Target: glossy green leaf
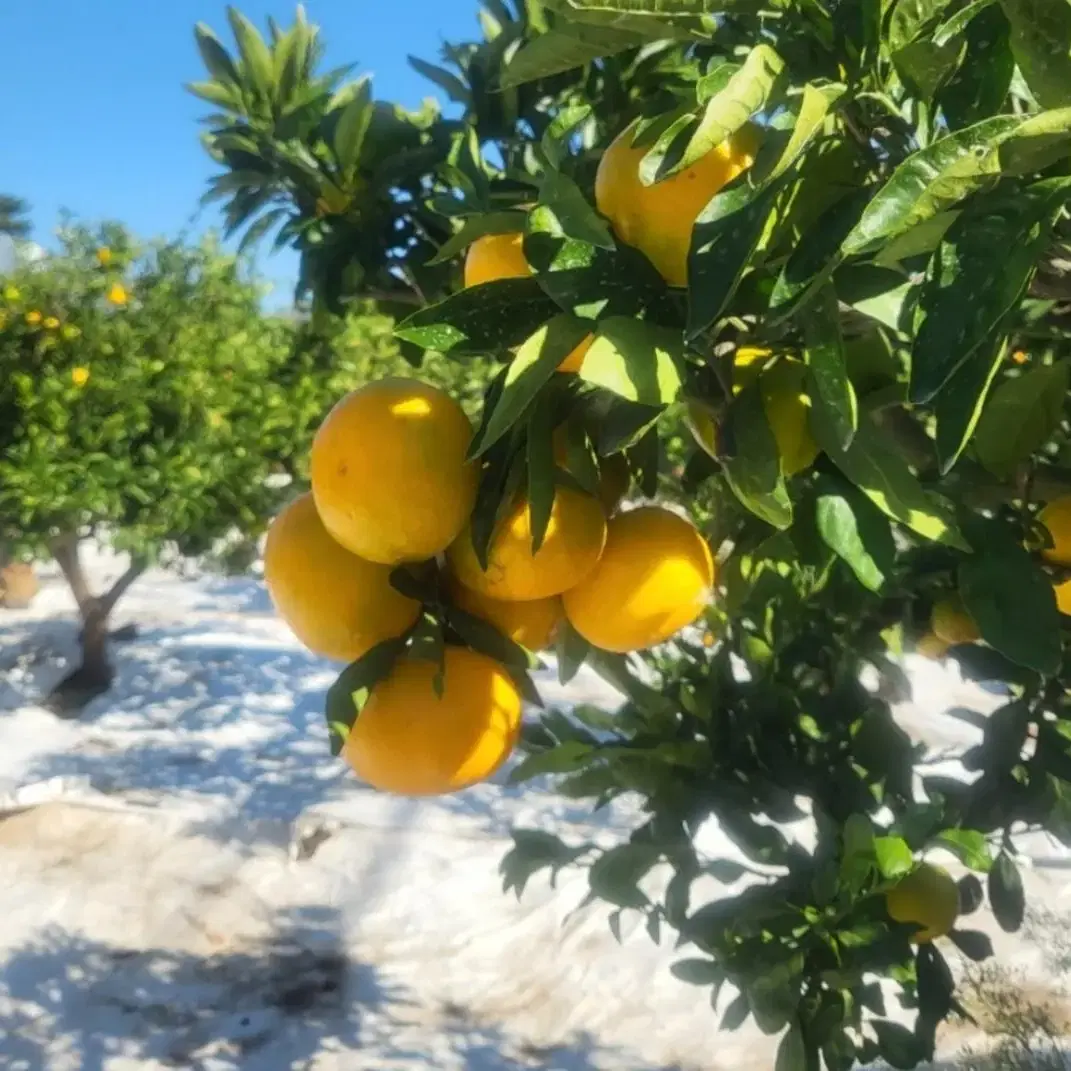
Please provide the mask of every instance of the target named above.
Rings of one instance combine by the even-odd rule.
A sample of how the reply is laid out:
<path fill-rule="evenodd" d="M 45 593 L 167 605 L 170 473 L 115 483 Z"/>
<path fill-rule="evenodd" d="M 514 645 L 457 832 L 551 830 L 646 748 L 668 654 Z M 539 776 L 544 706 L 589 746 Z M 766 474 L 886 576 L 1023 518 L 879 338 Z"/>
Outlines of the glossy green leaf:
<path fill-rule="evenodd" d="M 874 839 L 874 853 L 878 868 L 883 878 L 890 880 L 906 875 L 914 869 L 914 857 L 910 847 L 902 838 L 894 836 L 884 836 Z"/>
<path fill-rule="evenodd" d="M 993 339 L 999 325 L 1021 299 L 1048 244 L 1057 213 L 1071 194 L 1071 179 L 1054 179 L 976 199 L 951 225 L 931 259 L 919 298 L 917 331 L 912 356 L 910 395 L 914 402 L 928 402 L 975 350 Z M 992 254 L 995 248 L 1005 251 L 998 258 Z"/>
<path fill-rule="evenodd" d="M 509 367 L 491 413 L 481 434 L 473 443 L 473 456 L 480 456 L 485 453 L 521 419 L 542 387 L 548 382 L 560 364 L 588 333 L 587 326 L 581 321 L 567 314 L 558 314 L 541 326 L 521 345 Z"/>
<path fill-rule="evenodd" d="M 732 74 L 724 88 L 707 100 L 697 126 L 679 153 L 675 151 L 677 139 L 663 135 L 645 155 L 639 169 L 641 181 L 647 186 L 686 169 L 722 143 L 767 104 L 784 66 L 783 59 L 767 44 L 759 44 L 753 48 L 740 68 Z"/>
<path fill-rule="evenodd" d="M 457 354 L 486 354 L 520 345 L 559 311 L 534 277 L 505 279 L 463 289 L 440 302 L 418 310 L 396 327 L 395 332 L 399 337 L 424 348 Z"/>
<path fill-rule="evenodd" d="M 760 388 L 756 382 L 742 390 L 729 407 L 724 434 L 730 445 L 731 456 L 722 462 L 725 478 L 740 501 L 751 512 L 776 528 L 785 529 L 791 526 L 793 517 L 792 505 L 782 475 L 777 444 L 767 419 Z"/>
<path fill-rule="evenodd" d="M 596 59 L 617 54 L 643 43 L 643 39 L 634 33 L 607 26 L 600 27 L 574 22 L 531 38 L 510 58 L 500 81 L 501 88 L 508 88 L 545 78 L 586 65 Z"/>
<path fill-rule="evenodd" d="M 1011 46 L 1017 62 L 1030 89 L 1043 107 L 1052 108 L 1071 105 L 1071 5 L 1065 0 L 1000 0 L 1001 6 L 1011 26 Z"/>
<path fill-rule="evenodd" d="M 812 422 L 812 432 L 819 444 L 837 466 L 883 513 L 905 525 L 926 539 L 965 549 L 966 544 L 955 520 L 953 508 L 949 502 L 926 491 L 912 472 L 895 444 L 887 439 L 868 416 L 860 414 L 859 424 L 851 445 L 843 450 L 820 422 Z"/>
<path fill-rule="evenodd" d="M 975 621 L 984 640 L 1008 659 L 1043 674 L 1053 674 L 1058 670 L 1061 659 L 1061 646 L 1059 616 L 1053 589 L 1046 575 L 1026 550 L 1014 543 L 978 549 L 960 564 L 958 588 L 968 612 Z"/>
<path fill-rule="evenodd" d="M 934 404 L 936 427 L 935 444 L 942 474 L 949 472 L 959 458 L 974 434 L 981 416 L 993 382 L 1004 361 L 1007 350 L 1003 340 L 998 338 L 977 348 L 948 380 L 938 394 Z"/>
<path fill-rule="evenodd" d="M 357 90 L 342 110 L 334 130 L 333 145 L 335 156 L 343 173 L 351 176 L 359 165 L 362 147 L 371 123 L 373 112 L 371 97 L 371 82 L 369 76 L 360 80 Z"/>
<path fill-rule="evenodd" d="M 250 85 L 265 99 L 272 100 L 274 88 L 274 68 L 271 54 L 265 42 L 251 21 L 236 8 L 229 6 L 226 11 L 238 48 L 242 61 L 241 70 L 246 84 Z"/>
<path fill-rule="evenodd" d="M 867 206 L 858 222 L 843 243 L 842 250 L 848 255 L 862 253 L 885 240 L 892 238 L 952 207 L 969 195 L 995 182 L 1001 170 L 998 150 L 1002 141 L 1023 124 L 1016 116 L 994 116 L 965 129 L 946 135 L 913 154 L 900 164 Z"/>
<path fill-rule="evenodd" d="M 574 180 L 560 171 L 548 168 L 540 185 L 539 201 L 553 212 L 563 235 L 601 249 L 614 250 L 615 244 L 607 223 L 588 202 Z"/>
<path fill-rule="evenodd" d="M 445 262 L 465 250 L 480 237 L 502 234 L 521 233 L 525 230 L 527 214 L 521 211 L 503 211 L 467 217 L 461 228 L 452 236 L 446 240 L 433 257 L 426 262 L 429 266 Z"/>
<path fill-rule="evenodd" d="M 862 585 L 874 592 L 881 591 L 889 577 L 895 562 L 896 547 L 888 521 L 876 510 L 869 500 L 855 492 L 841 492 L 824 485 L 816 499 L 816 519 L 819 536 L 826 545 L 846 563 Z"/>
<path fill-rule="evenodd" d="M 833 287 L 827 284 L 803 314 L 804 354 L 810 381 L 810 397 L 816 407 L 811 419 L 825 421 L 830 434 L 843 449 L 850 445 L 858 422 L 858 407 L 854 389 L 848 375 L 841 329 L 838 299 Z"/>
<path fill-rule="evenodd" d="M 986 837 L 981 831 L 963 828 L 943 830 L 937 837 L 938 843 L 951 852 L 966 866 L 972 870 L 986 874 L 993 863 Z"/>
<path fill-rule="evenodd" d="M 778 183 L 773 183 L 756 194 L 745 184 L 738 185 L 714 198 L 700 214 L 693 229 L 688 262 L 688 310 L 687 337 L 694 340 L 715 322 L 737 289 L 763 235 L 779 194 Z"/>
<path fill-rule="evenodd" d="M 775 179 L 789 170 L 811 143 L 815 135 L 821 131 L 826 118 L 833 106 L 846 93 L 846 87 L 840 83 L 832 83 L 819 86 L 808 83 L 804 88 L 799 109 L 791 135 L 766 180 Z"/>
<path fill-rule="evenodd" d="M 418 57 L 410 55 L 406 58 L 415 71 L 435 84 L 446 93 L 448 98 L 455 103 L 467 106 L 470 102 L 470 93 L 464 82 L 454 74 L 443 68 L 432 64 Z"/>
<path fill-rule="evenodd" d="M 995 919 L 1005 932 L 1014 933 L 1021 928 L 1025 913 L 1025 896 L 1021 877 L 1014 862 L 1006 852 L 1001 851 L 988 875 L 988 895 Z"/>
<path fill-rule="evenodd" d="M 954 37 L 962 33 L 975 18 L 997 0 L 972 0 L 966 5 L 944 20 L 934 33 L 933 38 L 934 43 L 939 46 L 946 44 Z"/>
<path fill-rule="evenodd" d="M 1069 374 L 1071 367 L 1065 360 L 1053 365 L 1040 365 L 1030 368 L 1017 377 L 1006 379 L 992 394 L 981 415 L 974 438 L 974 450 L 984 466 L 999 477 L 1008 478 L 1013 474 L 1018 464 L 1033 455 L 1051 436 L 1060 424 L 1069 387 Z"/>
<path fill-rule="evenodd" d="M 681 383 L 681 366 L 683 347 L 678 332 L 629 317 L 610 316 L 598 323 L 594 342 L 585 356 L 579 376 L 584 381 L 611 391 L 631 401 L 649 405 L 665 405 L 676 399 Z"/>
<path fill-rule="evenodd" d="M 1009 24 L 1000 7 L 994 1 L 976 0 L 957 13 L 969 21 L 963 33 L 967 52 L 958 69 L 940 92 L 938 102 L 951 128 L 960 129 L 1001 111 L 1008 93 L 1015 67 L 1015 60 L 1011 49 Z M 954 15 L 949 24 L 956 20 Z"/>
<path fill-rule="evenodd" d="M 197 45 L 206 68 L 214 80 L 235 85 L 240 85 L 240 75 L 229 53 L 206 23 L 196 23 L 194 32 Z"/>

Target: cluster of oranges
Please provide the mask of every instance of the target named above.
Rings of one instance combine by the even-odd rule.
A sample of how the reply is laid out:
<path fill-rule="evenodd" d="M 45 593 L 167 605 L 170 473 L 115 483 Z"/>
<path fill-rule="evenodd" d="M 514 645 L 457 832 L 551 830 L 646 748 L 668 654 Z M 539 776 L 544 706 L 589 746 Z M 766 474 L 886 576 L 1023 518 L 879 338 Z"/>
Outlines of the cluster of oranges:
<path fill-rule="evenodd" d="M 265 548 L 265 580 L 280 615 L 306 647 L 328 657 L 353 662 L 382 642 L 408 633 L 428 608 L 393 585 L 391 571 L 408 563 L 433 563 L 447 604 L 484 621 L 530 652 L 547 648 L 564 621 L 595 648 L 622 654 L 664 643 L 701 615 L 713 592 L 715 569 L 709 546 L 690 521 L 658 505 L 618 509 L 632 478 L 623 454 L 601 458 L 599 492 L 590 494 L 571 485 L 557 486 L 542 541 L 534 550 L 532 508 L 521 492 L 505 503 L 491 534 L 485 562 L 478 556 L 471 527 L 482 463 L 469 457 L 474 431 L 464 411 L 445 393 L 416 379 L 390 378 L 366 384 L 340 400 L 316 432 L 311 455 L 311 491 L 294 500 L 271 524 Z M 449 631 L 442 666 L 409 650 L 372 687 L 346 740 L 342 753 L 363 780 L 382 790 L 411 795 L 453 792 L 492 775 L 509 756 L 519 735 L 523 698 L 508 668 L 487 654 L 452 640 Z M 700 211 L 721 187 L 752 164 L 757 146 L 754 130 L 745 128 L 687 169 L 653 186 L 641 185 L 638 166 L 645 153 L 626 132 L 607 149 L 597 170 L 596 203 L 621 240 L 641 250 L 673 287 L 685 286 L 692 228 Z M 520 233 L 485 235 L 469 246 L 464 265 L 465 287 L 531 274 Z M 579 373 L 593 339 L 589 335 L 559 364 L 559 375 Z M 567 468 L 562 428 L 554 435 L 557 462 Z"/>

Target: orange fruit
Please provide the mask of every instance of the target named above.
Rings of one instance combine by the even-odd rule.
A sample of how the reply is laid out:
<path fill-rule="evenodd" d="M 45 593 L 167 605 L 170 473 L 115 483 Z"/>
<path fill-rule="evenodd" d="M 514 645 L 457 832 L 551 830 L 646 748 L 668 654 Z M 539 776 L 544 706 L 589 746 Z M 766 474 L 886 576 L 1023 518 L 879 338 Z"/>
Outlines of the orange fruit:
<path fill-rule="evenodd" d="M 471 530 L 467 527 L 448 550 L 448 558 L 456 578 L 470 589 L 491 598 L 509 601 L 541 599 L 560 594 L 578 583 L 595 567 L 605 543 L 607 525 L 602 507 L 593 496 L 560 486 L 556 493 L 545 535 L 539 551 L 533 554 L 530 508 L 527 500 L 519 499 L 497 526 L 490 543 L 486 572 L 481 568 L 472 543 Z"/>
<path fill-rule="evenodd" d="M 959 894 L 956 882 L 945 869 L 923 862 L 886 893 L 886 905 L 890 917 L 897 922 L 914 922 L 922 926 L 913 939 L 920 944 L 930 942 L 936 937 L 945 935 L 952 929 L 959 912 Z"/>
<path fill-rule="evenodd" d="M 438 696 L 433 685 L 438 666 L 432 661 L 402 655 L 388 676 L 375 685 L 347 738 L 341 754 L 361 779 L 381 791 L 408 796 L 429 796 L 455 792 L 489 778 L 507 760 L 517 742 L 522 722 L 522 696 L 506 670 L 486 655 L 459 646 L 447 646 L 444 653 L 443 692 Z"/>
<path fill-rule="evenodd" d="M 450 599 L 457 607 L 489 623 L 510 639 L 531 651 L 539 651 L 549 646 L 564 614 L 560 597 L 556 596 L 540 599 L 509 601 L 490 598 L 455 581 L 449 587 Z"/>
<path fill-rule="evenodd" d="M 318 514 L 311 494 L 306 492 L 278 513 L 268 530 L 264 554 L 265 583 L 278 614 L 307 648 L 326 657 L 351 663 L 381 641 L 404 633 L 417 619 L 421 605 L 398 592 L 389 582 L 391 567 L 366 561 L 345 549 L 328 534 Z"/>
<path fill-rule="evenodd" d="M 939 601 L 933 606 L 931 616 L 931 628 L 934 635 L 948 646 L 975 642 L 982 638 L 978 626 L 963 605 L 962 600 L 957 597 L 951 597 Z"/>
<path fill-rule="evenodd" d="M 940 660 L 946 653 L 951 644 L 939 637 L 934 632 L 929 632 L 920 637 L 915 646 L 916 652 L 924 657 L 934 660 Z"/>
<path fill-rule="evenodd" d="M 1042 551 L 1043 557 L 1050 562 L 1061 565 L 1071 565 L 1071 496 L 1062 496 L 1047 504 L 1038 514 L 1038 521 L 1045 526 L 1052 536 L 1053 546 Z"/>
<path fill-rule="evenodd" d="M 311 484 L 318 511 L 329 533 L 343 546 L 371 562 L 391 564 L 428 559 L 441 552 L 457 537 L 474 507 L 478 478 L 476 466 L 465 459 L 472 436 L 471 424 L 461 407 L 444 391 L 415 379 L 390 377 L 367 384 L 344 397 L 333 408 L 316 433 L 311 450 Z"/>
<path fill-rule="evenodd" d="M 613 141 L 604 153 L 597 168 L 595 187 L 596 207 L 609 220 L 617 237 L 645 254 L 671 287 L 687 286 L 687 263 L 693 226 L 701 211 L 719 190 L 753 163 L 758 144 L 757 129 L 747 124 L 690 167 L 652 186 L 642 186 L 639 175 L 639 165 L 648 148 L 632 146 L 633 128 L 628 128 Z"/>
<path fill-rule="evenodd" d="M 533 273 L 523 254 L 523 232 L 487 235 L 477 238 L 468 248 L 464 264 L 464 286 L 468 287 L 507 278 L 525 277 Z M 565 357 L 558 367 L 559 372 L 574 373 L 580 370 L 584 357 L 594 341 L 594 335 L 588 335 Z"/>
<path fill-rule="evenodd" d="M 1054 588 L 1058 608 L 1061 614 L 1067 615 L 1071 615 L 1071 579 L 1055 585 Z"/>
<path fill-rule="evenodd" d="M 710 600 L 714 581 L 714 565 L 709 546 L 692 523 L 661 507 L 645 506 L 619 514 L 609 521 L 605 548 L 596 568 L 580 583 L 566 591 L 563 597 L 566 615 L 573 627 L 594 646 L 621 654 L 661 644 L 698 618 Z"/>

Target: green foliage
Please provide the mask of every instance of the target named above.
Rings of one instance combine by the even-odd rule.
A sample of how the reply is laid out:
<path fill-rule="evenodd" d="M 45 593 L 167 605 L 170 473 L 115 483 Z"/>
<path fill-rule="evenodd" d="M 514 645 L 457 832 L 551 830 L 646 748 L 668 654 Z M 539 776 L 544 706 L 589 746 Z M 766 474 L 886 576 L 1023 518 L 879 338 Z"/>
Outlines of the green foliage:
<path fill-rule="evenodd" d="M 884 896 L 926 852 L 948 852 L 985 880 L 989 909 L 1009 932 L 1022 923 L 1025 897 L 1015 861 L 1015 828 L 1038 824 L 1066 840 L 1071 757 L 1069 627 L 1053 593 L 1068 571 L 1044 559 L 1036 517 L 1040 504 L 1071 492 L 1067 362 L 1071 352 L 1071 108 L 1062 74 L 1071 53 L 1064 2 L 763 4 L 742 0 L 495 0 L 482 11 L 483 40 L 444 47 L 443 65 L 413 64 L 462 108 L 459 121 L 412 121 L 425 156 L 399 155 L 415 180 L 365 218 L 357 200 L 330 224 L 285 160 L 289 142 L 250 104 L 241 122 L 258 130 L 257 166 L 295 232 L 337 226 L 340 288 L 306 271 L 316 296 L 397 294 L 403 278 L 419 302 L 396 331 L 429 375 L 512 359 L 474 402 L 481 479 L 472 532 L 479 552 L 511 496 L 527 488 L 539 530 L 557 485 L 585 485 L 596 457 L 624 453 L 640 493 L 683 501 L 702 523 L 721 562 L 717 599 L 697 625 L 716 638 L 710 647 L 687 632 L 666 649 L 625 659 L 592 649 L 567 628 L 559 636 L 559 673 L 564 681 L 585 661 L 628 696 L 620 711 L 546 711 L 513 778 L 552 777 L 562 794 L 598 807 L 629 793 L 642 797 L 645 816 L 626 842 L 608 851 L 522 830 L 502 867 L 505 887 L 521 892 L 536 873 L 586 868 L 593 898 L 644 917 L 652 936 L 669 926 L 686 949 L 675 974 L 686 984 L 737 988 L 722 1025 L 735 1029 L 748 1017 L 779 1039 L 777 1067 L 842 1069 L 878 1059 L 906 1068 L 932 1057 L 937 1024 L 959 1009 L 941 941 L 915 948 L 912 927 L 890 919 Z M 747 123 L 760 143 L 753 164 L 711 196 L 683 241 L 690 285 L 672 288 L 596 203 L 596 171 L 610 140 L 629 129 L 640 182 L 652 193 Z M 897 660 L 928 632 L 934 604 L 959 595 L 982 638 L 950 649 L 966 678 L 1004 683 L 1010 702 L 992 715 L 958 712 L 982 729 L 982 741 L 961 757 L 975 779 L 928 776 L 916 766 L 922 750 L 897 723 L 890 702 L 910 687 Z M 743 348 L 800 362 L 802 403 L 818 459 L 796 471 L 786 417 L 733 367 Z M 457 258 L 481 235 L 520 231 L 531 275 L 456 290 Z M 780 867 L 777 875 L 705 904 L 691 898 L 700 876 L 737 881 L 740 865 L 699 855 L 694 833 L 711 818 L 749 860 Z M 364 84 L 356 82 L 341 155 L 362 161 L 374 134 L 363 126 Z M 318 105 L 301 142 L 324 174 L 334 142 L 322 126 L 331 109 Z M 886 977 L 916 1020 L 907 1027 L 888 1015 L 874 976 Z M 405 249 L 383 241 L 377 220 L 390 216 L 420 229 Z M 949 939 L 972 960 L 993 953 L 981 933 L 957 927 Z M 577 374 L 554 371 L 584 332 L 596 338 Z M 238 76 L 252 102 L 263 61 L 250 53 Z M 700 411 L 711 417 L 713 433 L 696 444 L 683 418 Z M 245 160 L 225 157 L 220 187 L 245 183 Z M 788 840 L 783 825 L 813 820 L 813 848 Z M 961 886 L 964 914 L 982 902 L 980 878 Z M 563 426 L 572 449 L 565 467 L 554 454 L 552 435 Z M 210 48 L 214 78 L 233 81 L 221 56 Z"/>

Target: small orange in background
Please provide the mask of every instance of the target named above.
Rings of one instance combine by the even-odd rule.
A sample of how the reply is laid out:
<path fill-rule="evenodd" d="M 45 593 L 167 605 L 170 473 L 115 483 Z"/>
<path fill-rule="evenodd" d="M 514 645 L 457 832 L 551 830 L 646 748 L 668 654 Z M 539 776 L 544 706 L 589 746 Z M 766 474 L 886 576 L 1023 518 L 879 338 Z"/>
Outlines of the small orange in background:
<path fill-rule="evenodd" d="M 123 285 L 117 282 L 112 284 L 105 295 L 108 302 L 117 306 L 124 306 L 128 301 L 128 295 L 126 290 Z"/>
<path fill-rule="evenodd" d="M 581 582 L 565 592 L 563 599 L 567 618 L 580 635 L 596 647 L 616 653 L 627 653 L 662 644 L 699 617 L 712 597 L 715 571 L 712 554 L 706 541 L 691 522 L 662 507 L 645 506 L 618 514 L 608 524 L 606 546 L 596 568 Z"/>
<path fill-rule="evenodd" d="M 1053 546 L 1042 550 L 1042 556 L 1051 563 L 1066 566 L 1071 565 L 1071 495 L 1065 495 L 1051 501 L 1037 514 L 1037 519 L 1051 534 Z"/>
<path fill-rule="evenodd" d="M 60 324 L 59 319 L 53 316 L 49 316 L 44 319 L 43 324 L 44 327 L 49 330 L 55 330 L 59 328 Z"/>
<path fill-rule="evenodd" d="M 923 657 L 933 660 L 941 660 L 952 645 L 932 632 L 928 632 L 918 639 L 915 648 L 916 652 Z"/>
<path fill-rule="evenodd" d="M 958 644 L 973 643 L 981 639 L 980 630 L 958 596 L 941 599 L 933 607 L 931 617 L 931 629 L 938 639 L 950 646 Z"/>
<path fill-rule="evenodd" d="M 1024 350 L 1015 350 L 1010 355 L 1010 359 L 1012 362 L 1020 365 L 1029 362 L 1029 355 Z"/>
<path fill-rule="evenodd" d="M 112 251 L 107 246 L 102 246 L 96 250 L 96 258 L 99 264 L 103 267 L 107 267 L 112 262 Z"/>
<path fill-rule="evenodd" d="M 82 387 L 87 383 L 90 377 L 90 369 L 80 366 L 73 369 L 71 375 L 73 384 L 77 387 Z"/>
<path fill-rule="evenodd" d="M 897 922 L 916 923 L 921 926 L 913 938 L 919 944 L 928 943 L 952 930 L 959 912 L 959 890 L 955 881 L 947 871 L 940 867 L 923 862 L 886 893 L 886 905 L 890 917 Z"/>
<path fill-rule="evenodd" d="M 376 684 L 347 737 L 341 754 L 361 779 L 380 791 L 407 796 L 448 795 L 491 777 L 509 757 L 519 739 L 524 707 L 517 685 L 501 665 L 484 654 L 451 644 L 445 648 L 441 697 L 435 691 L 436 664 L 430 660 L 402 656 L 385 679 Z"/>
<path fill-rule="evenodd" d="M 31 326 L 38 326 L 42 321 L 42 313 L 36 310 L 31 310 L 25 314 L 25 322 Z"/>

